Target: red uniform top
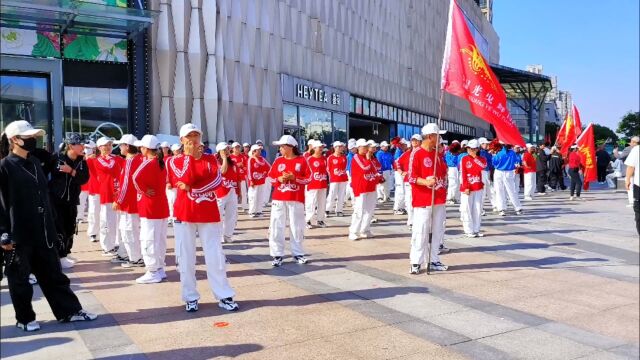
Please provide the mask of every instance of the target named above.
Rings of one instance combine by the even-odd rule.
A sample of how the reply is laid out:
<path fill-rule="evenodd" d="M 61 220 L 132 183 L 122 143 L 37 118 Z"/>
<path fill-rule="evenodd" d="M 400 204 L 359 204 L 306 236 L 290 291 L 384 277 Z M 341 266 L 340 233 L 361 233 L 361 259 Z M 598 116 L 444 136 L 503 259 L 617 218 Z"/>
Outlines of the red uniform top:
<path fill-rule="evenodd" d="M 99 189 L 100 201 L 101 204 L 110 204 L 114 202 L 115 198 L 115 194 L 118 188 L 118 181 L 124 160 L 124 159 L 118 156 L 109 155 L 105 156 L 97 156 L 94 165 L 96 170 Z"/>
<path fill-rule="evenodd" d="M 257 158 L 250 158 L 248 162 L 248 172 L 249 186 L 262 185 L 265 183 L 270 169 L 270 165 L 267 160 L 260 156 Z"/>
<path fill-rule="evenodd" d="M 435 191 L 435 205 L 441 205 L 445 203 L 447 194 L 447 165 L 441 153 L 437 158 L 437 165 L 435 165 L 436 158 L 435 151 L 428 151 L 420 147 L 412 151 L 409 164 L 409 171 L 408 176 L 412 191 L 412 207 L 424 207 L 431 206 L 432 192 L 432 188 L 417 184 L 416 181 L 419 178 L 427 178 L 435 175 L 436 181 L 434 185 Z M 436 168 L 434 175 L 434 164 Z"/>
<path fill-rule="evenodd" d="M 236 171 L 238 176 L 238 180 L 236 181 L 246 181 L 247 176 L 248 158 L 246 155 L 241 153 L 241 154 L 236 155 L 232 154 L 230 156 L 231 160 L 235 163 Z"/>
<path fill-rule="evenodd" d="M 176 199 L 174 205 L 174 215 L 178 221 L 194 223 L 207 223 L 220 222 L 220 217 L 219 210 L 214 192 L 214 188 L 218 187 L 222 183 L 222 179 L 216 158 L 212 155 L 204 153 L 200 159 L 195 159 L 193 156 L 180 154 L 171 158 L 167 171 L 169 175 L 170 184 L 177 189 L 176 182 L 181 182 L 191 187 L 188 192 L 178 188 Z"/>
<path fill-rule="evenodd" d="M 368 160 L 364 155 L 354 154 L 351 164 L 351 186 L 356 197 L 364 193 L 375 192 L 377 184 L 380 183 L 380 175 L 369 158 Z"/>
<path fill-rule="evenodd" d="M 303 153 L 303 157 L 306 159 L 308 159 L 311 155 L 309 151 L 307 151 Z"/>
<path fill-rule="evenodd" d="M 381 173 L 382 167 L 380 163 L 376 157 L 375 158 L 375 154 L 372 154 L 371 162 L 374 167 L 375 168 L 377 172 Z"/>
<path fill-rule="evenodd" d="M 131 178 L 143 161 L 143 157 L 138 154 L 125 160 L 125 164 L 120 176 L 119 181 L 120 186 L 117 198 L 115 202 L 119 205 L 121 211 L 131 214 L 135 214 L 138 213 L 137 206 L 137 191 L 132 183 Z"/>
<path fill-rule="evenodd" d="M 482 171 L 487 167 L 487 162 L 485 158 L 481 156 L 477 156 L 474 158 L 469 155 L 463 158 L 460 165 L 462 181 L 460 187 L 460 191 L 463 192 L 467 190 L 474 191 L 482 190 L 484 186 L 482 180 Z"/>
<path fill-rule="evenodd" d="M 312 174 L 304 157 L 299 156 L 291 159 L 287 159 L 283 157 L 278 157 L 274 162 L 268 174 L 274 187 L 272 199 L 282 201 L 292 201 L 305 202 L 305 187 L 311 180 Z M 281 183 L 278 179 L 284 172 L 293 173 L 296 179 Z"/>
<path fill-rule="evenodd" d="M 569 168 L 581 168 L 582 166 L 580 156 L 579 156 L 577 151 L 573 151 L 572 153 L 571 151 L 568 157 L 568 162 Z"/>
<path fill-rule="evenodd" d="M 409 181 L 409 164 L 411 156 L 413 149 L 411 149 L 406 151 L 395 161 L 396 167 L 396 169 L 401 170 L 401 172 L 405 172 L 405 174 L 403 178 L 403 182 L 406 183 Z"/>
<path fill-rule="evenodd" d="M 219 199 L 223 198 L 233 190 L 236 197 L 239 191 L 238 185 L 241 180 L 245 177 L 239 174 L 238 166 L 233 159 L 234 158 L 230 158 L 230 161 L 224 174 L 220 170 L 222 178 L 222 184 L 214 190 L 216 197 Z M 218 159 L 218 155 L 216 155 L 216 160 Z M 221 167 L 220 163 L 217 164 Z"/>
<path fill-rule="evenodd" d="M 132 181 L 137 191 L 138 207 L 138 213 L 141 218 L 152 219 L 165 219 L 169 217 L 169 212 L 168 201 L 166 195 L 166 179 L 167 177 L 166 168 L 161 168 L 157 159 L 144 159 L 132 176 Z M 153 191 L 153 195 L 148 194 L 149 189 Z"/>
<path fill-rule="evenodd" d="M 524 173 L 532 173 L 536 172 L 537 167 L 536 164 L 536 160 L 534 156 L 528 151 L 526 151 L 523 155 L 522 159 L 523 163 Z"/>
<path fill-rule="evenodd" d="M 347 161 L 346 156 L 337 156 L 331 153 L 327 160 L 327 166 L 329 174 L 329 180 L 333 183 L 344 182 L 348 181 L 348 175 L 346 171 Z"/>
<path fill-rule="evenodd" d="M 318 157 L 312 156 L 306 159 L 310 169 L 312 173 L 312 179 L 307 186 L 307 190 L 326 189 L 328 186 L 328 182 L 327 163 L 325 157 Z"/>
<path fill-rule="evenodd" d="M 83 186 L 87 186 L 87 190 L 90 195 L 99 195 L 99 183 L 98 176 L 96 166 L 95 168 L 96 156 L 91 158 L 87 158 L 86 162 L 87 162 L 90 177 L 88 182 Z"/>

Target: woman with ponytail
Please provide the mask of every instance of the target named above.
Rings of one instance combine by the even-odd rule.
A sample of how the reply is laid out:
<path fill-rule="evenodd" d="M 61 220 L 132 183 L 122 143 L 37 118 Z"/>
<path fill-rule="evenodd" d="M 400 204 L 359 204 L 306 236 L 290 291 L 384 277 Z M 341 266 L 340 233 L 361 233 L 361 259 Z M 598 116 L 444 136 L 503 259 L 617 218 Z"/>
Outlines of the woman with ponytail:
<path fill-rule="evenodd" d="M 240 174 L 236 162 L 231 158 L 228 145 L 224 142 L 219 142 L 216 147 L 216 158 L 220 167 L 220 172 L 222 176 L 222 184 L 214 190 L 219 208 L 220 214 L 223 219 L 223 242 L 231 242 L 236 225 L 238 212 L 237 210 L 241 195 L 239 186 L 240 180 L 246 176 Z M 240 157 L 236 159 L 242 160 Z"/>
<path fill-rule="evenodd" d="M 135 146 L 139 148 L 144 160 L 133 175 L 132 180 L 137 191 L 138 205 L 138 211 L 140 219 L 140 238 L 143 258 L 147 271 L 143 276 L 138 278 L 136 282 L 141 284 L 158 283 L 166 278 L 165 269 L 166 242 L 169 212 L 165 189 L 167 176 L 163 153 L 157 138 L 152 135 L 145 135 L 141 140 L 136 142 Z"/>

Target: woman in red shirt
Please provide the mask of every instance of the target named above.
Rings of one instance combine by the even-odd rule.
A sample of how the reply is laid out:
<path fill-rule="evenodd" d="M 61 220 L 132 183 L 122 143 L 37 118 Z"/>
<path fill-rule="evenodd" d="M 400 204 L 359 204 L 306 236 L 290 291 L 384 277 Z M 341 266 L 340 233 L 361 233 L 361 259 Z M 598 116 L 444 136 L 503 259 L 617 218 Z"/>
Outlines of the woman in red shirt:
<path fill-rule="evenodd" d="M 241 157 L 231 158 L 228 145 L 224 142 L 219 142 L 216 147 L 217 154 L 215 156 L 219 166 L 222 177 L 222 184 L 214 190 L 219 208 L 220 214 L 223 220 L 223 242 L 231 242 L 234 231 L 236 226 L 238 213 L 238 206 L 240 194 L 239 183 L 244 176 L 240 173 L 238 165 L 235 159 L 242 161 Z"/>
<path fill-rule="evenodd" d="M 375 209 L 376 203 L 376 189 L 377 185 L 381 180 L 381 176 L 371 160 L 376 158 L 369 150 L 369 145 L 365 139 L 360 139 L 355 143 L 359 153 L 354 155 L 351 164 L 351 186 L 353 189 L 355 200 L 351 224 L 349 230 L 348 238 L 351 240 L 357 240 L 363 238 L 368 238 L 373 236 L 369 230 Z"/>
<path fill-rule="evenodd" d="M 90 175 L 89 180 L 86 185 L 88 194 L 87 201 L 87 234 L 91 242 L 97 242 L 98 240 L 100 216 L 100 208 L 99 185 L 97 171 L 95 165 L 96 160 L 99 153 L 96 148 L 96 144 L 91 140 L 86 146 L 85 150 L 87 153 L 86 160 Z"/>
<path fill-rule="evenodd" d="M 297 141 L 291 135 L 283 135 L 274 145 L 279 146 L 280 157 L 275 160 L 268 175 L 272 182 L 274 189 L 272 196 L 272 203 L 269 238 L 270 253 L 273 258 L 272 266 L 277 267 L 282 265 L 285 248 L 286 219 L 289 218 L 291 252 L 295 261 L 299 264 L 306 264 L 308 260 L 305 256 L 303 247 L 304 235 L 304 222 L 305 186 L 312 180 L 312 175 L 306 160 L 299 154 Z"/>
<path fill-rule="evenodd" d="M 261 156 L 262 147 L 258 145 L 252 145 L 249 151 L 250 157 L 248 161 L 248 193 L 249 213 L 252 218 L 263 216 L 263 210 L 265 202 L 265 196 L 268 197 L 267 193 L 269 185 L 265 182 L 270 169 L 270 165 L 266 159 Z"/>
<path fill-rule="evenodd" d="M 482 172 L 487 166 L 486 158 L 478 156 L 479 150 L 479 144 L 477 140 L 473 139 L 468 142 L 467 147 L 468 156 L 462 158 L 460 166 L 462 182 L 460 186 L 461 198 L 460 208 L 463 226 L 464 231 L 467 237 L 477 237 L 484 235 L 480 233 L 483 191 Z"/>
<path fill-rule="evenodd" d="M 573 145 L 570 149 L 568 160 L 569 174 L 571 182 L 570 187 L 570 200 L 578 199 L 579 201 L 582 187 L 582 180 L 580 174 L 583 167 L 580 157 L 578 153 L 578 149 L 577 145 Z M 574 198 L 574 194 L 576 195 Z"/>
<path fill-rule="evenodd" d="M 526 144 L 526 150 L 522 157 L 522 165 L 524 169 L 524 200 L 532 200 L 533 194 L 536 187 L 536 174 L 537 168 L 536 163 L 536 159 L 533 154 L 536 150 L 535 146 L 531 144 Z"/>
<path fill-rule="evenodd" d="M 347 159 L 344 154 L 345 144 L 336 140 L 333 144 L 334 153 L 327 157 L 327 167 L 329 175 L 329 194 L 327 198 L 326 214 L 333 210 L 335 211 L 336 216 L 341 217 L 343 216 L 343 210 L 348 182 L 348 175 L 346 171 L 347 163 Z"/>
<path fill-rule="evenodd" d="M 231 159 L 235 164 L 238 177 L 237 183 L 238 181 L 237 191 L 239 195 L 239 205 L 243 211 L 248 212 L 247 182 L 247 177 L 248 157 L 242 153 L 242 147 L 240 143 L 234 142 L 232 145 L 232 152 L 230 156 Z"/>
<path fill-rule="evenodd" d="M 100 150 L 100 154 L 93 163 L 97 176 L 100 200 L 100 241 L 103 252 L 102 256 L 116 256 L 117 252 L 115 248 L 116 244 L 116 233 L 117 227 L 113 225 L 117 223 L 117 214 L 112 207 L 118 186 L 118 180 L 124 160 L 120 157 L 111 155 L 113 139 L 102 136 L 97 142 L 98 149 Z"/>
<path fill-rule="evenodd" d="M 154 135 L 145 135 L 141 140 L 135 143 L 139 148 L 144 160 L 133 175 L 132 180 L 137 192 L 137 205 L 140 218 L 140 238 L 144 263 L 147 270 L 145 274 L 137 279 L 136 282 L 144 284 L 161 282 L 166 276 L 165 269 L 166 241 L 168 224 L 167 220 L 169 215 L 168 203 L 165 192 L 167 175 L 159 140 Z"/>
<path fill-rule="evenodd" d="M 327 163 L 322 151 L 323 147 L 322 141 L 315 141 L 312 145 L 312 155 L 306 159 L 312 174 L 312 180 L 307 186 L 307 190 L 305 194 L 305 215 L 306 227 L 311 230 L 312 226 L 311 221 L 316 214 L 317 226 L 322 228 L 326 227 L 325 221 L 326 200 L 326 196 L 328 185 Z"/>

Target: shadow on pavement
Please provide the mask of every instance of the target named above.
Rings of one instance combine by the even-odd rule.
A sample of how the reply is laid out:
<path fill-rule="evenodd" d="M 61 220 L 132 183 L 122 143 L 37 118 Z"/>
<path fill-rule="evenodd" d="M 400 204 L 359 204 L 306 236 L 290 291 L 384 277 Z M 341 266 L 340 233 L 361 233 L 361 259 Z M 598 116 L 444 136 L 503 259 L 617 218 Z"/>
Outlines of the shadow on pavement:
<path fill-rule="evenodd" d="M 209 346 L 186 348 L 153 352 L 133 354 L 128 354 L 100 357 L 95 360 L 125 360 L 168 359 L 179 359 L 184 358 L 196 360 L 201 360 L 224 357 L 237 357 L 241 355 L 263 350 L 264 346 L 257 344 L 233 344 L 235 345 L 215 346 Z"/>
<path fill-rule="evenodd" d="M 69 337 L 51 337 L 47 338 L 32 339 L 21 341 L 8 341 L 4 338 L 0 353 L 0 358 L 4 359 L 13 356 L 21 355 L 47 347 L 59 345 L 71 342 L 73 339 Z"/>
<path fill-rule="evenodd" d="M 568 243 L 547 244 L 549 243 L 519 243 L 499 245 L 466 247 L 466 248 L 451 249 L 451 253 L 479 252 L 507 251 L 512 250 L 544 249 L 555 246 L 574 246 L 578 244 L 572 243 L 566 242 Z M 507 234 L 489 235 L 492 236 L 506 235 Z"/>
<path fill-rule="evenodd" d="M 523 267 L 544 268 L 548 266 L 570 262 L 608 262 L 608 259 L 600 258 L 587 258 L 557 257 L 547 257 L 540 259 L 518 260 L 512 261 L 488 263 L 472 264 L 449 266 L 449 270 L 468 270 L 475 269 L 473 270 L 493 268 L 497 269 Z"/>

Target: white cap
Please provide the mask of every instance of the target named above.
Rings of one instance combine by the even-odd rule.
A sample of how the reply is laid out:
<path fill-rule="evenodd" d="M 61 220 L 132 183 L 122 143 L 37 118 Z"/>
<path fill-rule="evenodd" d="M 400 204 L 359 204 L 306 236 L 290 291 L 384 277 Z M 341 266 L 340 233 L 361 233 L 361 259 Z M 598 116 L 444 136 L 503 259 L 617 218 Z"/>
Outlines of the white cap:
<path fill-rule="evenodd" d="M 389 145 L 386 141 L 382 141 L 380 144 L 380 147 L 388 147 Z"/>
<path fill-rule="evenodd" d="M 45 135 L 45 131 L 41 129 L 34 129 L 32 125 L 28 122 L 24 120 L 19 120 L 12 122 L 6 126 L 4 132 L 8 139 L 18 136 L 41 136 Z"/>
<path fill-rule="evenodd" d="M 351 138 L 347 141 L 350 142 L 354 142 L 355 144 L 356 140 L 357 139 Z"/>
<path fill-rule="evenodd" d="M 242 144 L 243 147 L 250 147 L 251 145 L 250 144 L 245 142 L 245 143 Z"/>
<path fill-rule="evenodd" d="M 298 146 L 298 142 L 295 139 L 295 138 L 290 135 L 283 135 L 278 141 L 274 141 L 273 144 L 274 145 L 278 146 L 283 145 Z"/>
<path fill-rule="evenodd" d="M 479 146 L 479 141 L 475 139 L 471 139 L 473 140 L 468 141 L 467 146 L 468 148 L 477 149 Z"/>
<path fill-rule="evenodd" d="M 202 136 L 202 132 L 199 128 L 199 127 L 194 124 L 190 123 L 188 123 L 183 125 L 180 129 L 179 134 L 180 137 L 184 137 L 188 135 L 189 133 L 194 132 L 198 132 Z"/>
<path fill-rule="evenodd" d="M 218 152 L 226 149 L 230 146 L 225 142 L 221 142 L 217 144 L 215 148 L 216 152 Z"/>
<path fill-rule="evenodd" d="M 143 147 L 151 149 L 157 149 L 160 144 L 160 142 L 156 136 L 147 134 L 143 136 L 141 140 L 135 142 L 134 145 L 138 147 Z"/>
<path fill-rule="evenodd" d="M 241 147 L 241 144 L 238 142 L 233 142 L 231 145 L 232 148 L 239 147 Z"/>
<path fill-rule="evenodd" d="M 402 143 L 408 146 L 409 144 L 410 146 L 410 141 L 407 140 L 403 138 L 399 141 Z"/>
<path fill-rule="evenodd" d="M 121 144 L 134 145 L 137 140 L 138 142 L 138 140 L 134 135 L 130 134 L 125 134 L 120 138 L 122 139 L 112 142 L 115 144 Z"/>
<path fill-rule="evenodd" d="M 181 145 L 176 143 L 176 144 L 171 145 L 170 150 L 172 151 L 176 151 L 180 149 Z"/>
<path fill-rule="evenodd" d="M 257 141 L 256 139 L 256 144 L 263 144 L 263 141 L 259 139 Z"/>
<path fill-rule="evenodd" d="M 422 141 L 422 136 L 419 134 L 415 134 L 411 137 L 411 141 L 412 140 Z"/>
<path fill-rule="evenodd" d="M 165 148 L 170 148 L 170 144 L 166 141 L 164 141 L 160 143 L 160 147 Z"/>
<path fill-rule="evenodd" d="M 369 143 L 369 146 L 372 147 L 379 147 L 379 144 L 374 141 L 373 141 Z"/>
<path fill-rule="evenodd" d="M 96 143 L 94 141 L 90 140 L 88 142 L 84 144 L 85 147 L 90 148 L 94 148 L 96 147 Z"/>
<path fill-rule="evenodd" d="M 534 146 L 530 143 L 527 143 L 526 146 L 527 149 L 531 147 L 532 147 Z"/>
<path fill-rule="evenodd" d="M 316 139 L 309 139 L 307 143 L 307 145 L 311 145 L 310 146 L 314 144 L 315 140 Z"/>
<path fill-rule="evenodd" d="M 353 142 L 349 142 L 347 145 L 348 150 L 350 150 L 356 147 L 356 143 Z"/>
<path fill-rule="evenodd" d="M 332 145 L 335 149 L 335 147 L 344 146 L 345 144 L 339 141 L 335 141 L 335 143 L 334 141 Z"/>
<path fill-rule="evenodd" d="M 260 150 L 263 148 L 259 145 L 255 144 L 256 145 L 252 145 L 250 149 L 250 152 L 252 152 L 256 150 Z"/>
<path fill-rule="evenodd" d="M 453 139 L 452 144 L 455 143 L 461 143 L 457 140 L 454 140 Z"/>
<path fill-rule="evenodd" d="M 355 147 L 367 147 L 369 145 L 368 142 L 364 139 L 358 139 L 355 144 Z"/>
<path fill-rule="evenodd" d="M 440 134 L 444 134 L 447 132 L 443 130 L 442 129 L 441 131 L 435 123 L 429 123 L 422 127 L 421 131 L 422 135 L 436 134 L 436 133 Z"/>
<path fill-rule="evenodd" d="M 318 148 L 324 146 L 324 145 L 321 141 L 317 140 L 315 141 L 311 144 L 309 145 L 313 148 Z"/>
<path fill-rule="evenodd" d="M 485 137 L 481 137 L 478 139 L 478 143 L 481 145 L 485 144 L 489 144 L 490 143 Z"/>
<path fill-rule="evenodd" d="M 110 143 L 113 143 L 113 139 L 109 137 L 105 137 L 103 136 L 97 140 L 96 144 L 98 147 L 106 145 Z"/>
<path fill-rule="evenodd" d="M 468 144 L 468 140 L 464 140 L 461 142 L 461 146 L 467 146 Z"/>

